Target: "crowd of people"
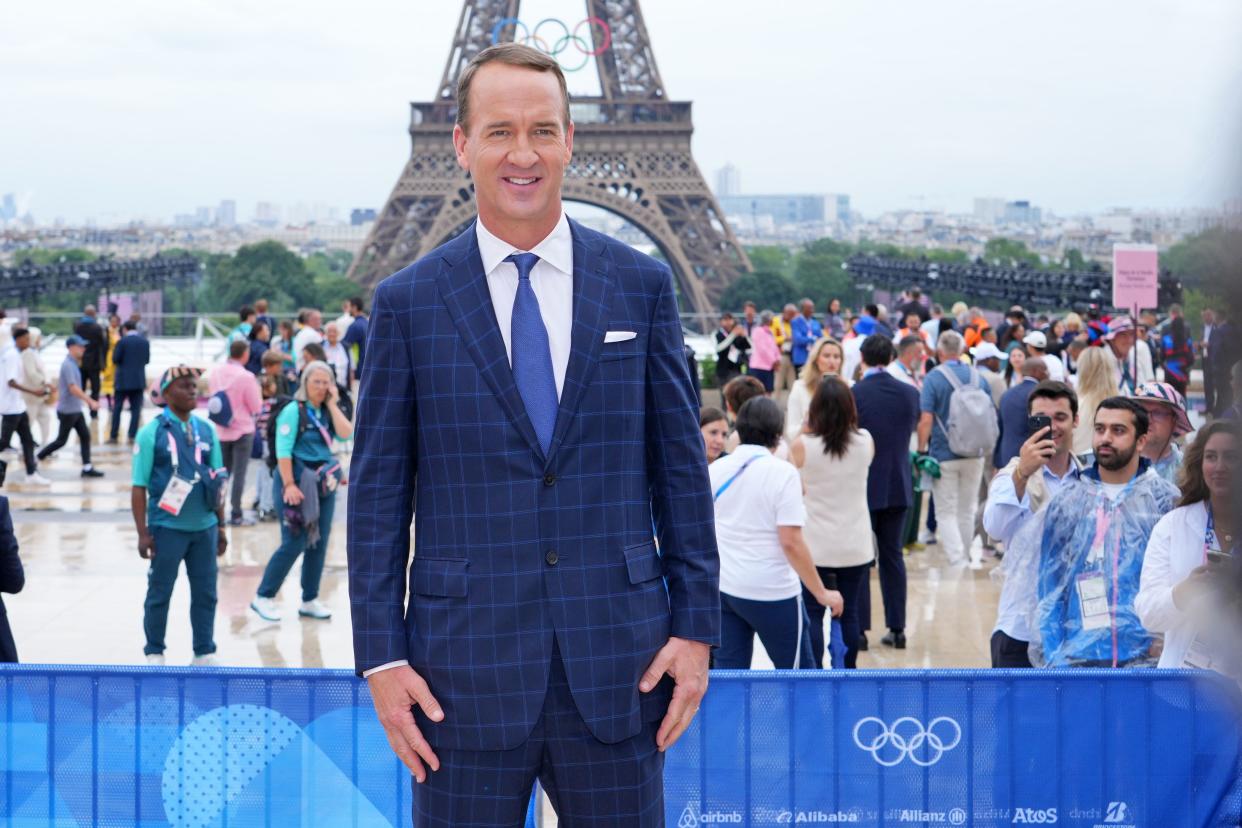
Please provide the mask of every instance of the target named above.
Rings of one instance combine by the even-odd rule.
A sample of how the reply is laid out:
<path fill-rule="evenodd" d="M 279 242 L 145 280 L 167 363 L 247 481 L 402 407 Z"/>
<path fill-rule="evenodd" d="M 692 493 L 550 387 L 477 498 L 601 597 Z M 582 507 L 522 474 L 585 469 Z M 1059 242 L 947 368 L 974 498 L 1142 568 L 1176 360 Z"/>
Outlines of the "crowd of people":
<path fill-rule="evenodd" d="M 906 648 L 906 554 L 937 543 L 949 566 L 981 568 L 985 556 L 1002 559 L 993 571 L 1002 588 L 991 642 L 992 666 L 1206 666 L 1242 674 L 1214 611 L 1234 600 L 1221 575 L 1236 544 L 1230 500 L 1238 464 L 1242 339 L 1222 311 L 1204 311 L 1204 342 L 1194 342 L 1180 305 L 1171 306 L 1163 322 L 1154 314 L 1109 316 L 1096 307 L 1058 318 L 1013 307 L 996 326 L 982 310 L 959 304 L 947 312 L 912 288 L 900 298 L 895 315 L 876 303 L 853 315 L 834 299 L 820 318 L 809 299 L 774 314 L 747 302 L 740 318 L 725 312 L 714 339 L 723 408 L 703 407 L 700 422 L 715 496 L 724 640 L 716 666 L 748 667 L 756 633 L 777 667 L 854 667 L 872 624 L 870 568 L 877 568 L 884 609 L 884 646 Z M 1209 423 L 1195 432 L 1185 397 L 1196 360 L 1212 390 L 1202 413 Z"/>
<path fill-rule="evenodd" d="M 263 299 L 238 311 L 238 323 L 227 336 L 225 359 L 208 369 L 174 365 L 149 384 L 151 346 L 138 313 L 124 322 L 114 313 L 101 325 L 96 307 L 88 305 L 65 341 L 66 356 L 53 382 L 40 360 L 41 331 L 0 321 L 0 449 L 8 451 L 14 434 L 19 440 L 28 484 L 48 485 L 37 466 L 77 435 L 84 478 L 103 476 L 91 463 L 92 420 L 108 410 L 107 443 L 118 444 L 126 407 L 129 414 L 127 441 L 133 447 L 131 509 L 138 535 L 138 553 L 150 562 L 144 616 L 147 661 L 163 665 L 169 601 L 183 561 L 190 587 L 194 664 L 213 664 L 217 558 L 226 548 L 222 525 L 245 528 L 261 520 L 280 522 L 281 541 L 269 562 L 250 609 L 266 622 L 279 622 L 283 615 L 275 596 L 299 556 L 302 560 L 300 616 L 327 620 L 332 612 L 317 598 L 339 485 L 347 481 L 338 455 L 352 435 L 352 391 L 363 365 L 368 318 L 361 298 L 344 302 L 342 318 L 325 324 L 320 310 L 302 309 L 294 320 L 276 322 Z M 17 659 L 10 636 L 0 635 L 0 658 Z M 143 423 L 148 398 L 158 412 Z M 206 397 L 206 417 L 193 415 Z M 52 408 L 59 420 L 56 431 L 49 426 Z M 259 464 L 256 475 L 247 474 L 252 459 Z"/>

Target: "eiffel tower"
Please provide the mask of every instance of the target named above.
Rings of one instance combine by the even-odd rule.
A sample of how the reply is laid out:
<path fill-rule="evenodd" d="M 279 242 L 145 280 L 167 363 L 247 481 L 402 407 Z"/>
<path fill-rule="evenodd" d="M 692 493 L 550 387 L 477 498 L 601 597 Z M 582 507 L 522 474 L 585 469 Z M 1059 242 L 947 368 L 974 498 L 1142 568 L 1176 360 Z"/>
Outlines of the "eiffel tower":
<path fill-rule="evenodd" d="M 547 49 L 550 39 L 575 60 L 593 53 L 601 95 L 571 97 L 571 114 L 576 126 L 573 157 L 563 179 L 563 199 L 594 205 L 624 218 L 648 234 L 674 271 L 683 311 L 714 314 L 724 289 L 752 266 L 724 217 L 691 154 L 691 103 L 668 101 L 637 0 L 586 0 L 587 19 L 575 29 L 546 27 L 547 32 L 530 38 L 531 27 L 519 18 L 520 0 L 465 0 L 453 46 L 436 97 L 431 103 L 411 103 L 412 155 L 350 270 L 350 277 L 368 288 L 461 232 L 476 214 L 472 181 L 456 162 L 451 135 L 457 112 L 456 89 L 459 75 L 478 52 L 495 42 L 509 42 L 519 36 Z"/>

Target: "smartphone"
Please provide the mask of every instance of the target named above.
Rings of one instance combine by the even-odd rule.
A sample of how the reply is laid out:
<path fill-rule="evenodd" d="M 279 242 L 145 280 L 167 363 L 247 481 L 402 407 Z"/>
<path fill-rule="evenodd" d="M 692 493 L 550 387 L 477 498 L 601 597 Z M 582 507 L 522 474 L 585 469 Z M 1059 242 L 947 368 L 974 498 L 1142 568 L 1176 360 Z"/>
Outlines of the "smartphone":
<path fill-rule="evenodd" d="M 1039 433 L 1043 430 L 1051 428 L 1052 422 L 1049 416 L 1041 414 L 1033 415 L 1028 417 L 1027 425 L 1028 429 L 1028 437 L 1032 436 Z M 1051 433 L 1044 439 L 1051 439 Z"/>
<path fill-rule="evenodd" d="M 1229 562 L 1233 558 L 1232 553 L 1212 550 L 1207 552 L 1207 557 L 1209 565 L 1216 566 L 1220 566 Z"/>

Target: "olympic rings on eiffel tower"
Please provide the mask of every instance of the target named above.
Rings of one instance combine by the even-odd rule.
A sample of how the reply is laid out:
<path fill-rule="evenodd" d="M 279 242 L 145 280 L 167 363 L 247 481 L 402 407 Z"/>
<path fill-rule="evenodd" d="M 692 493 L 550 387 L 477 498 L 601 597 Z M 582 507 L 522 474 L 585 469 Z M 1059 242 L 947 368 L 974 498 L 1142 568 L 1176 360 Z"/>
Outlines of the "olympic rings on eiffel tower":
<path fill-rule="evenodd" d="M 564 72 L 574 72 L 583 69 L 592 57 L 597 57 L 611 47 L 612 31 L 606 21 L 597 17 L 588 17 L 576 24 L 572 29 L 562 20 L 555 18 L 545 18 L 530 28 L 521 19 L 509 17 L 499 20 L 493 28 L 491 38 L 492 45 L 502 42 L 514 42 L 532 47 L 556 59 Z M 571 45 L 582 55 L 581 64 L 566 66 L 561 58 Z M 582 31 L 585 26 L 588 30 L 584 35 Z M 546 31 L 550 25 L 553 31 Z"/>

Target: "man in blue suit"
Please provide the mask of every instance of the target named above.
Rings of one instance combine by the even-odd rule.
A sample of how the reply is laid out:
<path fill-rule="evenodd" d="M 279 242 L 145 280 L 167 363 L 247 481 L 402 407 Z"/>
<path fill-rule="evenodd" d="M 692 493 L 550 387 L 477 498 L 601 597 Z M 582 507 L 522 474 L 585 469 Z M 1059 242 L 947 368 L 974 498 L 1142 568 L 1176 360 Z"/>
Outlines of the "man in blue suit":
<path fill-rule="evenodd" d="M 130 320 L 122 324 L 122 336 L 113 349 L 113 361 L 115 372 L 114 384 L 116 403 L 111 415 L 110 436 L 109 443 L 118 443 L 121 414 L 127 401 L 130 409 L 130 420 L 128 430 L 128 440 L 133 443 L 139 430 L 146 386 L 146 368 L 150 360 L 150 342 L 138 331 L 136 322 Z"/>
<path fill-rule="evenodd" d="M 879 576 L 888 631 L 881 643 L 901 649 L 906 647 L 905 625 L 907 582 L 902 540 L 907 511 L 914 501 L 909 443 L 919 420 L 919 395 L 915 388 L 895 378 L 886 369 L 895 354 L 891 339 L 881 334 L 871 334 L 861 345 L 861 356 L 865 371 L 863 379 L 852 388 L 858 409 L 859 427 L 872 433 L 876 450 L 868 475 L 868 503 L 873 531 L 877 539 Z"/>
<path fill-rule="evenodd" d="M 815 307 L 813 301 L 808 298 L 801 300 L 801 314 L 792 320 L 791 325 L 793 344 L 791 352 L 791 361 L 796 372 L 800 372 L 802 367 L 806 363 L 811 346 L 823 336 L 823 329 L 819 321 L 814 318 Z"/>
<path fill-rule="evenodd" d="M 574 139 L 564 79 L 555 60 L 527 47 L 504 43 L 480 52 L 461 74 L 454 141 L 459 163 L 472 174 L 479 217 L 463 234 L 379 284 L 373 299 L 351 469 L 348 552 L 356 670 L 365 677 L 391 746 L 414 775 L 414 824 L 520 826 L 534 780 L 545 787 L 563 825 L 662 826 L 662 754 L 689 725 L 706 688 L 709 647 L 719 641 L 718 569 L 711 492 L 670 272 L 665 265 L 564 218 L 559 191 Z M 414 520 L 415 554 L 410 562 L 410 520 Z"/>

